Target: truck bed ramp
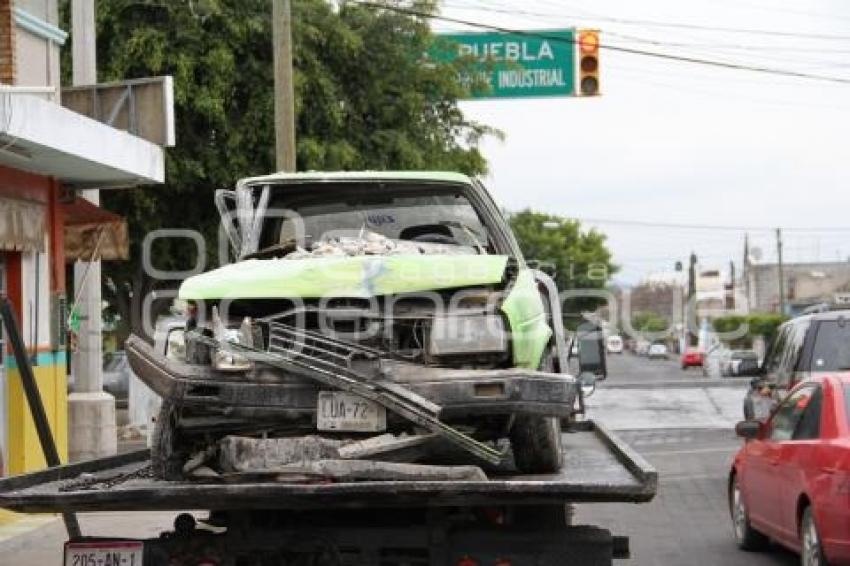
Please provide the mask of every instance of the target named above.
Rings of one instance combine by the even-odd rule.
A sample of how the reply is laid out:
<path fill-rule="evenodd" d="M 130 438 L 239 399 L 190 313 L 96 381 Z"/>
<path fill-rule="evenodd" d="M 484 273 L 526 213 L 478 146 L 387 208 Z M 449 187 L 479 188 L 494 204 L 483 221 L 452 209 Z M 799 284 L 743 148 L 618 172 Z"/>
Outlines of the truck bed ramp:
<path fill-rule="evenodd" d="M 245 481 L 237 484 L 214 481 L 163 481 L 152 478 L 146 451 L 79 463 L 0 480 L 0 507 L 21 512 L 112 511 L 206 509 L 212 510 L 358 508 L 418 506 L 431 507 L 515 504 L 526 505 L 551 504 L 557 502 L 644 502 L 653 499 L 657 488 L 657 472 L 640 456 L 602 426 L 591 421 L 573 424 L 563 437 L 565 460 L 563 468 L 556 474 L 529 475 L 505 474 L 478 481 L 352 481 L 329 483 L 287 483 L 283 481 Z"/>

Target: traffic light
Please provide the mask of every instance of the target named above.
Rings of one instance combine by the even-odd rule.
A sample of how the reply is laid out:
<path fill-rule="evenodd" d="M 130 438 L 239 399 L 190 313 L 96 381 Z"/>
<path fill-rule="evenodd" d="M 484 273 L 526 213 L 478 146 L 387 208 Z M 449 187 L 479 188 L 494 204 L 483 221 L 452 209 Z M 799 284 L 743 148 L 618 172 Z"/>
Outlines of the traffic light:
<path fill-rule="evenodd" d="M 599 94 L 599 51 L 600 47 L 598 30 L 583 29 L 578 31 L 579 73 L 578 71 L 579 96 L 594 96 Z"/>

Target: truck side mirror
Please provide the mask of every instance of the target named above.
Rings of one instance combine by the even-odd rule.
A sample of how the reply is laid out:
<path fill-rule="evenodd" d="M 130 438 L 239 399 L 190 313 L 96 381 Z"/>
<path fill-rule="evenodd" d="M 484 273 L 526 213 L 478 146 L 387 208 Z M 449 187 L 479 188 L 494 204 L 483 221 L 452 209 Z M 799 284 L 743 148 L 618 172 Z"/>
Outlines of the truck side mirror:
<path fill-rule="evenodd" d="M 746 421 L 741 421 L 736 424 L 735 429 L 736 435 L 742 438 L 750 440 L 758 438 L 762 427 L 762 422 L 755 420 L 744 420 Z"/>
<path fill-rule="evenodd" d="M 603 380 L 607 378 L 606 352 L 604 335 L 601 329 L 597 325 L 590 322 L 583 322 L 578 327 L 575 340 L 578 340 L 578 356 L 579 374 L 591 373 L 595 375 L 597 380 Z"/>

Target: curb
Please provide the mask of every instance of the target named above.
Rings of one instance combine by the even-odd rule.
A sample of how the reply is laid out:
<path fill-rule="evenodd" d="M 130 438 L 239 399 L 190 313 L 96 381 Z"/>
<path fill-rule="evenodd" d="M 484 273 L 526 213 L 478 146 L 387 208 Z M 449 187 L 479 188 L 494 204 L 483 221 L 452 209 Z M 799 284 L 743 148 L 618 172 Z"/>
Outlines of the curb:
<path fill-rule="evenodd" d="M 598 383 L 598 390 L 613 389 L 677 389 L 692 388 L 696 389 L 701 388 L 741 388 L 748 387 L 750 382 L 750 378 L 727 378 L 721 379 L 680 380 L 674 381 L 641 381 L 613 382 L 609 383 L 603 382 Z"/>

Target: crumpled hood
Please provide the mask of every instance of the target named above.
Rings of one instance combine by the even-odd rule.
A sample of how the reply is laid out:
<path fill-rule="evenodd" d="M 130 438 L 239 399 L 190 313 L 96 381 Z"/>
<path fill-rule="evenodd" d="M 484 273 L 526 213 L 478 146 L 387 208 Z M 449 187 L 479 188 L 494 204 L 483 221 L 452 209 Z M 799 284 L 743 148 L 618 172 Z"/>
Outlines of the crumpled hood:
<path fill-rule="evenodd" d="M 492 284 L 502 281 L 508 257 L 503 255 L 395 255 L 387 256 L 322 257 L 293 260 L 281 259 L 253 259 L 235 263 L 186 279 L 180 287 L 179 298 L 186 300 L 207 300 L 229 298 L 306 298 L 339 297 L 366 298 L 383 295 Z"/>

